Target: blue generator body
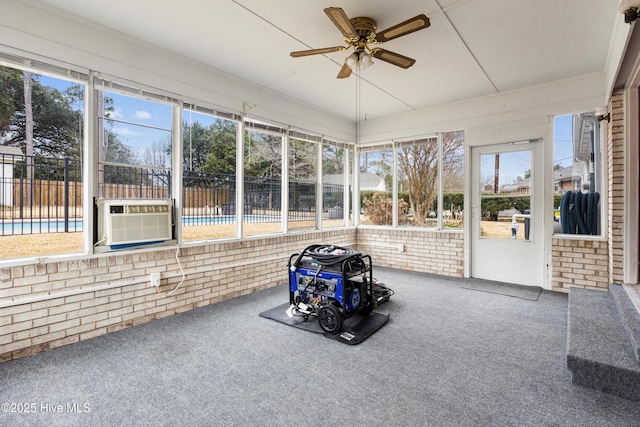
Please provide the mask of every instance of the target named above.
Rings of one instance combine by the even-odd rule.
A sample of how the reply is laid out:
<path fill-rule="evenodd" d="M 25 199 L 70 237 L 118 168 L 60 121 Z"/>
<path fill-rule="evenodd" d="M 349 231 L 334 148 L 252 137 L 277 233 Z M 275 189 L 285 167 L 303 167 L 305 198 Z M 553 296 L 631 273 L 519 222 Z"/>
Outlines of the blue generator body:
<path fill-rule="evenodd" d="M 330 245 L 311 245 L 301 253 L 291 255 L 288 265 L 289 269 L 289 293 L 292 310 L 295 314 L 304 316 L 305 320 L 310 316 L 317 316 L 320 326 L 326 333 L 335 334 L 340 333 L 345 319 L 357 313 L 368 315 L 380 302 L 388 300 L 391 292 L 385 288 L 376 284 L 372 274 L 371 257 L 349 248 Z"/>
<path fill-rule="evenodd" d="M 346 310 L 355 310 L 359 308 L 361 297 L 361 285 L 348 282 L 350 277 L 346 277 L 339 271 L 329 269 L 319 270 L 318 264 L 311 259 L 303 259 L 303 265 L 309 265 L 306 267 L 299 267 L 294 271 L 290 271 L 290 278 L 291 290 L 292 296 L 296 294 L 321 300 L 329 300 L 339 305 L 345 305 Z"/>

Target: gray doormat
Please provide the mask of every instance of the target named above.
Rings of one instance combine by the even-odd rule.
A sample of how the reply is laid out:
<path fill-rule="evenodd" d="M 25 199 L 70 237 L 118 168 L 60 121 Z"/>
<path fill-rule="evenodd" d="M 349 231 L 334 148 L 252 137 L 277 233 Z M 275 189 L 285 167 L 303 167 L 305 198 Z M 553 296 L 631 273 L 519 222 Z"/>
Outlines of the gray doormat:
<path fill-rule="evenodd" d="M 537 301 L 542 291 L 542 287 L 532 286 L 528 286 L 497 282 L 485 281 L 474 279 L 459 287 L 465 289 L 484 292 L 497 294 L 512 297 L 533 301 Z"/>
<path fill-rule="evenodd" d="M 389 318 L 389 314 L 385 314 L 373 311 L 368 315 L 363 315 L 359 313 L 353 315 L 345 320 L 341 333 L 334 335 L 324 333 L 315 316 L 309 316 L 308 321 L 301 316 L 290 317 L 285 313 L 291 304 L 285 303 L 258 314 L 262 317 L 274 320 L 299 329 L 322 334 L 328 338 L 334 339 L 343 343 L 352 345 L 359 344 L 384 325 Z"/>

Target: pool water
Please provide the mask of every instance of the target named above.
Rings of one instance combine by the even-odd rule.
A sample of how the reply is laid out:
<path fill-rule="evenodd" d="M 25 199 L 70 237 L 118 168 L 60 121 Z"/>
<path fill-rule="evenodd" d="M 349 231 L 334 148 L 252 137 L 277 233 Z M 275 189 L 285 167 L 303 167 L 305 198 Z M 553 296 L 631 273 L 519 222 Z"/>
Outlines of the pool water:
<path fill-rule="evenodd" d="M 13 235 L 68 232 L 81 232 L 83 229 L 83 220 L 72 220 L 68 221 L 68 229 L 66 230 L 64 221 L 41 221 L 19 220 L 0 220 L 0 235 Z M 182 222 L 183 226 L 205 225 L 228 224 L 235 223 L 235 215 L 223 215 L 221 216 L 191 217 L 183 217 Z M 256 215 L 245 215 L 244 219 L 244 223 L 272 222 L 280 222 L 280 217 L 276 216 Z"/>

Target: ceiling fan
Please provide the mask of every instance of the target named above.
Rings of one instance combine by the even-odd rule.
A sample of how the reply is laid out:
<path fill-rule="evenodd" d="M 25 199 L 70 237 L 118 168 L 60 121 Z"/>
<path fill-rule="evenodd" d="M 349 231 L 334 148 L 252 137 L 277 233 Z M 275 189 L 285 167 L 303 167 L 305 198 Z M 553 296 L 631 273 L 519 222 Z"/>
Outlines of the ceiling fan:
<path fill-rule="evenodd" d="M 323 54 L 343 51 L 353 47 L 355 51 L 346 58 L 344 65 L 338 74 L 337 78 L 347 78 L 358 66 L 362 69 L 366 68 L 372 64 L 372 57 L 376 58 L 405 69 L 410 67 L 415 63 L 414 59 L 377 47 L 370 47 L 411 33 L 429 27 L 430 21 L 423 13 L 384 30 L 376 33 L 376 21 L 366 17 L 360 17 L 349 19 L 343 9 L 338 7 L 330 7 L 323 10 L 342 33 L 347 46 L 338 46 L 290 52 L 293 58 L 319 54 Z"/>

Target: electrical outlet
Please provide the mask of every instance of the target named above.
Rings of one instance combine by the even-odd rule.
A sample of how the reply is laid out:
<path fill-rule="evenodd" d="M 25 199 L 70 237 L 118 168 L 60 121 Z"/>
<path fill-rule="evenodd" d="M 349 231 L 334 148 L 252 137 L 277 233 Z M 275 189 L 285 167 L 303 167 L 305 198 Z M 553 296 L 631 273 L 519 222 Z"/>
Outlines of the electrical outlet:
<path fill-rule="evenodd" d="M 150 275 L 150 279 L 151 285 L 157 288 L 160 286 L 160 273 L 151 273 Z"/>

